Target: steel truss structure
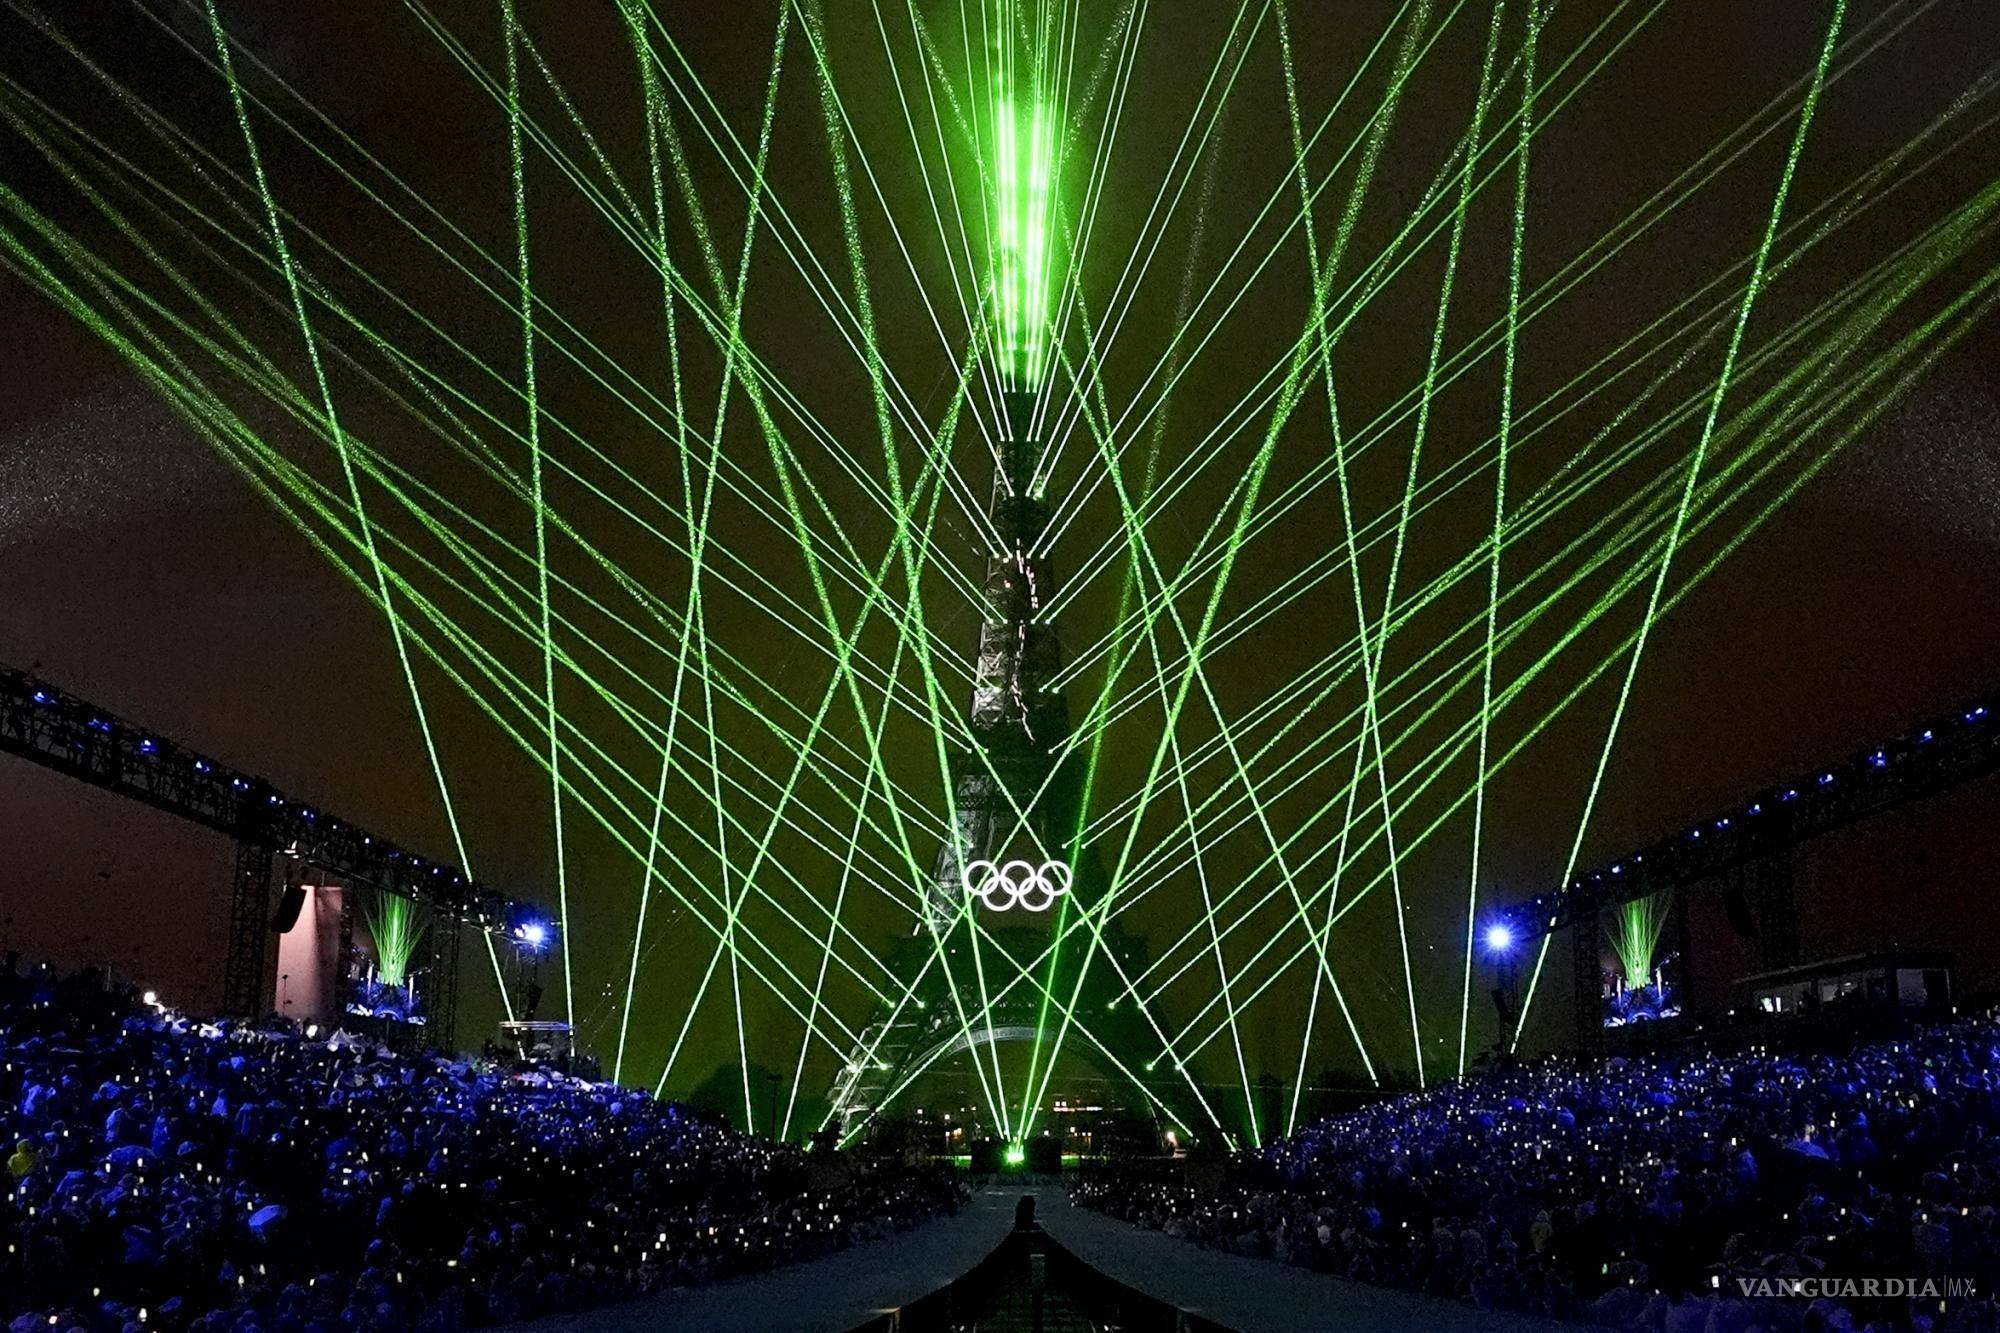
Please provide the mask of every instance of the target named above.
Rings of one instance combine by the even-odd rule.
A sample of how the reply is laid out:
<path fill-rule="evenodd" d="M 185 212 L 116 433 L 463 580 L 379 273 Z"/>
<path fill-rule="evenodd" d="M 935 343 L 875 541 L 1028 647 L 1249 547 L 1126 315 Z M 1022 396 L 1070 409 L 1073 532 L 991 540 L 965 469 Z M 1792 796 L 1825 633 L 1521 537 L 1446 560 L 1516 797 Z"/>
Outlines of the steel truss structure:
<path fill-rule="evenodd" d="M 281 791 L 271 783 L 142 727 L 18 668 L 0 665 L 0 750 L 236 839 L 238 848 L 232 883 L 224 993 L 227 1012 L 251 1015 L 259 1004 L 270 930 L 273 876 L 279 857 L 341 880 L 405 897 L 455 928 L 438 932 L 436 961 L 446 974 L 433 976 L 433 1040 L 449 1043 L 457 988 L 457 926 L 466 925 L 503 937 L 523 919 L 541 917 L 540 910 L 470 878 L 457 866 L 424 858 L 386 839 Z"/>
<path fill-rule="evenodd" d="M 1798 944 L 1791 852 L 1817 837 L 2000 771 L 2000 727 L 1990 704 L 1972 700 L 1891 739 L 1754 794 L 1749 800 L 1504 910 L 1495 920 L 1518 942 L 1572 929 L 1579 1039 L 1596 1026 L 1596 926 L 1601 912 L 1672 890 L 1706 884 L 1745 894 L 1770 967 L 1795 963 Z"/>

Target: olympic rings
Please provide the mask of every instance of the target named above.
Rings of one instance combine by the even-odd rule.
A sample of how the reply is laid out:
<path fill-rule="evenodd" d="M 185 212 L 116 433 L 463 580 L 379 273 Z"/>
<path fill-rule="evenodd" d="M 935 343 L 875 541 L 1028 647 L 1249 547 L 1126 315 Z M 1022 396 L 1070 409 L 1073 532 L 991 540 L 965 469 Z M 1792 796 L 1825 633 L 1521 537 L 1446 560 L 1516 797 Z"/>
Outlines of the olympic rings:
<path fill-rule="evenodd" d="M 1017 905 L 1031 912 L 1043 912 L 1053 906 L 1058 897 L 1070 890 L 1073 876 L 1068 863 L 1048 860 L 1038 867 L 1025 860 L 1011 860 L 999 865 L 989 859 L 969 861 L 962 869 L 962 881 L 965 892 L 978 896 L 989 910 L 1005 911 Z"/>

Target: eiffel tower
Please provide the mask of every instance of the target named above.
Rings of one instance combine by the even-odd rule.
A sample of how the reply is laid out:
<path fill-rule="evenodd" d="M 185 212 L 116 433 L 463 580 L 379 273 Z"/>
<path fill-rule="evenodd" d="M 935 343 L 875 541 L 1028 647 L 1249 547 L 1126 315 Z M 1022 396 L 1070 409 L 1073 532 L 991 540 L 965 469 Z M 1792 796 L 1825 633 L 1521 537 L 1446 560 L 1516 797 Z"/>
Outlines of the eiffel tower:
<path fill-rule="evenodd" d="M 978 868 L 1061 864 L 1075 824 L 1064 824 L 1061 815 L 1074 816 L 1074 802 L 1054 794 L 1053 755 L 1069 737 L 1068 701 L 1053 683 L 1064 657 L 1055 624 L 1039 617 L 1050 587 L 1045 561 L 1032 554 L 1049 521 L 1048 503 L 1031 492 L 1042 451 L 1030 427 L 1036 402 L 1031 395 L 1010 391 L 1004 395 L 1008 427 L 995 474 L 989 514 L 1000 549 L 989 561 L 984 586 L 986 609 L 979 636 L 969 727 L 979 754 L 959 755 L 953 782 L 957 837 L 941 846 L 925 906 L 925 926 L 943 935 L 959 915 Z"/>
<path fill-rule="evenodd" d="M 988 561 L 969 722 L 973 748 L 952 756 L 953 830 L 938 852 L 909 959 L 912 972 L 939 947 L 950 967 L 930 967 L 908 1005 L 879 1011 L 828 1092 L 835 1124 L 854 1125 L 882 1107 L 910 1077 L 957 1052 L 991 1043 L 1034 1041 L 1040 1022 L 1059 1023 L 1060 1008 L 1044 1005 L 1045 990 L 1067 1004 L 1087 945 L 1080 933 L 1056 953 L 1056 966 L 1038 963 L 1064 913 L 1055 909 L 1068 896 L 1068 916 L 1089 908 L 1103 888 L 1102 874 L 1087 854 L 1068 864 L 1078 826 L 1080 791 L 1075 764 L 1057 762 L 1071 733 L 1067 700 L 1055 682 L 1064 660 L 1056 625 L 1042 614 L 1053 590 L 1046 558 L 1035 553 L 1050 518 L 1049 504 L 1032 491 L 1043 448 L 1032 429 L 1037 401 L 1030 393 L 1005 392 L 1006 438 L 999 452 L 989 510 L 999 549 Z M 1076 1017 L 1115 1046 L 1134 1070 L 1159 1043 L 1129 1005 L 1116 1006 L 1116 977 L 1101 953 L 1078 997 Z M 1138 944 L 1107 924 L 1100 949 L 1114 949 L 1128 965 L 1138 963 Z M 982 999 L 973 958 L 975 923 L 993 938 L 982 942 L 990 994 Z M 1028 965 L 1035 982 L 1022 981 L 988 1006 L 987 1000 Z M 1088 1046 L 1072 1028 L 1070 1050 Z"/>

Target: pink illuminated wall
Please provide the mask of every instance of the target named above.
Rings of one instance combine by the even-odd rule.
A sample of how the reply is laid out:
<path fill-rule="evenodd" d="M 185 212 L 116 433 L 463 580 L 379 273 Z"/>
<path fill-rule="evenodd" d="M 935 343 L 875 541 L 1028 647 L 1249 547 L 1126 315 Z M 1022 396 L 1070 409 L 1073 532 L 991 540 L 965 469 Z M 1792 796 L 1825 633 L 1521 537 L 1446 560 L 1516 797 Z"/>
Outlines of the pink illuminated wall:
<path fill-rule="evenodd" d="M 302 1023 L 332 1024 L 338 1013 L 337 996 L 342 889 L 337 886 L 307 886 L 304 906 L 294 927 L 278 938 L 273 1009 L 283 1016 Z"/>

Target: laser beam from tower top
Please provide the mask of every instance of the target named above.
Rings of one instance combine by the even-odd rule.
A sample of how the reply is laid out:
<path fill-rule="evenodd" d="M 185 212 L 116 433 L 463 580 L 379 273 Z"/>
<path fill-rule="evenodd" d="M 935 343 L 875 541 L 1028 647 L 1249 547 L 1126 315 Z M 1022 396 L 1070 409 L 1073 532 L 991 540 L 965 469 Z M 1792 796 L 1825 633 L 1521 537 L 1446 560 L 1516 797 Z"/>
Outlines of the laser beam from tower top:
<path fill-rule="evenodd" d="M 1040 381 L 1045 366 L 1051 269 L 1050 220 L 1054 185 L 1053 120 L 1039 100 L 1003 94 L 995 99 L 994 303 L 998 312 L 996 360 L 1009 388 L 1032 390 Z"/>

